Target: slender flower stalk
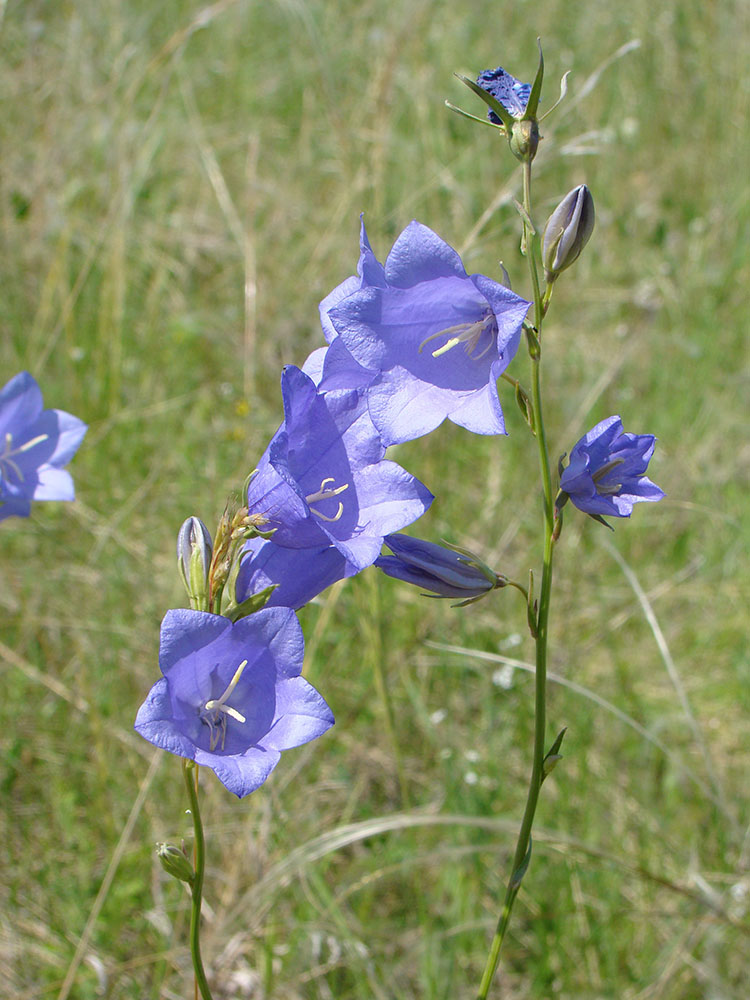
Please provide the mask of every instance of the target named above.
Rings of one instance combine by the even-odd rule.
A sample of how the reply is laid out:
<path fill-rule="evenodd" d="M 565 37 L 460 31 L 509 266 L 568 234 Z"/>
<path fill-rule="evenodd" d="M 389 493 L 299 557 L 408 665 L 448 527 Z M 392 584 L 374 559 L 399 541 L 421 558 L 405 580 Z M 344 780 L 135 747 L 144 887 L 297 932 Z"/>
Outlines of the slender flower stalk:
<path fill-rule="evenodd" d="M 200 950 L 200 926 L 203 882 L 205 866 L 205 842 L 199 806 L 197 789 L 198 767 L 193 760 L 182 758 L 183 774 L 190 803 L 190 811 L 193 818 L 194 834 L 194 868 L 195 874 L 191 884 L 192 897 L 190 931 L 190 951 L 195 974 L 196 985 L 203 1000 L 213 1000 L 203 965 Z"/>
<path fill-rule="evenodd" d="M 551 592 L 554 537 L 554 503 L 549 456 L 543 418 L 541 384 L 541 336 L 544 316 L 549 299 L 542 296 L 538 273 L 539 240 L 531 225 L 531 161 L 523 162 L 524 196 L 524 243 L 533 291 L 535 330 L 529 340 L 531 363 L 533 425 L 536 435 L 543 492 L 543 517 L 544 531 L 542 579 L 535 629 L 536 656 L 535 683 L 535 712 L 533 757 L 526 804 L 517 842 L 503 905 L 480 985 L 477 1000 L 486 1000 L 499 961 L 501 949 L 521 882 L 530 861 L 532 840 L 531 833 L 541 787 L 545 774 L 546 686 L 548 627 Z"/>

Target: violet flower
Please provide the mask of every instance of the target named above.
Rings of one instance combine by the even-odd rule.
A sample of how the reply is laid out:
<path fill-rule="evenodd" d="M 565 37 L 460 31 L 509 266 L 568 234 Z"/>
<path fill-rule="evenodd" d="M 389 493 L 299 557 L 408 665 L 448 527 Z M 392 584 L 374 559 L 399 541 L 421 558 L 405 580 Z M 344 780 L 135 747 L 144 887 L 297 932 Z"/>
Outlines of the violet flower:
<path fill-rule="evenodd" d="M 398 237 L 380 273 L 372 262 L 366 235 L 362 226 L 359 287 L 324 310 L 324 330 L 329 338 L 335 332 L 324 363 L 321 391 L 341 384 L 366 386 L 370 414 L 386 445 L 412 440 L 436 428 L 446 418 L 478 434 L 505 433 L 505 426 L 495 384 L 518 350 L 523 320 L 530 303 L 482 274 L 467 275 L 458 253 L 426 226 L 413 221 Z"/>
<path fill-rule="evenodd" d="M 256 538 L 245 543 L 235 585 L 235 599 L 238 604 L 270 587 L 275 587 L 266 603 L 266 607 L 289 607 L 296 610 L 308 603 L 334 583 L 352 574 L 346 556 L 333 545 L 314 548 L 285 548 L 271 540 Z"/>
<path fill-rule="evenodd" d="M 11 516 L 29 516 L 32 500 L 47 500 L 70 501 L 74 499 L 73 481 L 69 473 L 62 468 L 74 455 L 86 432 L 87 426 L 77 418 L 61 410 L 43 408 L 42 394 L 34 378 L 27 372 L 21 372 L 10 380 L 0 391 L 0 521 Z"/>
<path fill-rule="evenodd" d="M 135 728 L 144 738 L 167 751 L 211 768 L 229 790 L 241 798 L 260 787 L 278 762 L 281 751 L 305 744 L 323 733 L 335 722 L 331 710 L 316 690 L 301 675 L 304 645 L 301 628 L 293 611 L 288 608 L 263 609 L 233 624 L 221 616 L 190 610 L 169 610 L 162 623 L 159 662 L 163 677 L 155 683 L 136 717 Z"/>
<path fill-rule="evenodd" d="M 419 587 L 430 593 L 426 596 L 461 599 L 461 603 L 469 603 L 506 582 L 471 554 L 464 550 L 449 548 L 402 534 L 391 534 L 383 540 L 394 555 L 379 557 L 374 564 L 387 575 Z"/>
<path fill-rule="evenodd" d="M 483 70 L 477 78 L 477 84 L 498 100 L 513 118 L 520 119 L 524 115 L 532 89 L 530 84 L 522 83 L 501 67 L 494 69 Z M 490 109 L 487 116 L 494 124 L 501 124 L 499 117 Z"/>
<path fill-rule="evenodd" d="M 557 508 L 561 508 L 568 498 L 582 511 L 595 517 L 606 515 L 618 517 L 630 517 L 634 503 L 645 501 L 656 502 L 666 494 L 644 475 L 655 446 L 655 436 L 624 433 L 620 417 L 615 415 L 607 418 L 599 423 L 580 439 L 572 449 L 568 466 L 562 471 Z"/>
<path fill-rule="evenodd" d="M 345 558 L 345 575 L 352 575 L 371 564 L 379 554 L 383 536 L 416 520 L 429 506 L 433 498 L 427 488 L 397 464 L 384 460 L 385 446 L 371 420 L 364 390 L 318 392 L 312 379 L 295 366 L 288 366 L 281 377 L 285 420 L 268 447 L 248 488 L 248 510 L 266 517 L 265 531 L 274 531 L 271 544 L 294 549 L 323 549 L 333 546 Z"/>

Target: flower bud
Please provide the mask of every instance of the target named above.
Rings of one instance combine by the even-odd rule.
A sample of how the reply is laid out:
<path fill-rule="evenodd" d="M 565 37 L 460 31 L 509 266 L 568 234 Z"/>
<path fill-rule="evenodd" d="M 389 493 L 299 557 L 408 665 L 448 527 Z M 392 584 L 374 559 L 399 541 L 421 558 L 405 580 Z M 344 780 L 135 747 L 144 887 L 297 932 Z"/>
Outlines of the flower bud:
<path fill-rule="evenodd" d="M 183 523 L 178 535 L 177 545 L 178 567 L 193 607 L 199 610 L 208 608 L 208 579 L 213 551 L 211 535 L 205 525 L 198 517 L 192 516 Z"/>
<path fill-rule="evenodd" d="M 595 215 L 593 199 L 587 185 L 579 185 L 567 194 L 548 219 L 542 239 L 542 261 L 547 282 L 552 283 L 561 271 L 568 267 L 576 260 L 591 236 L 594 227 Z"/>
<path fill-rule="evenodd" d="M 168 874 L 177 879 L 191 884 L 196 876 L 192 865 L 183 851 L 174 845 L 160 842 L 157 846 L 157 854 L 163 867 Z"/>
<path fill-rule="evenodd" d="M 492 571 L 477 557 L 465 550 L 457 547 L 449 548 L 401 534 L 392 534 L 385 537 L 385 544 L 393 551 L 393 556 L 380 556 L 374 564 L 388 575 L 419 587 L 430 592 L 427 596 L 450 598 L 462 598 L 461 604 L 473 602 L 497 587 L 505 586 L 507 581 Z"/>

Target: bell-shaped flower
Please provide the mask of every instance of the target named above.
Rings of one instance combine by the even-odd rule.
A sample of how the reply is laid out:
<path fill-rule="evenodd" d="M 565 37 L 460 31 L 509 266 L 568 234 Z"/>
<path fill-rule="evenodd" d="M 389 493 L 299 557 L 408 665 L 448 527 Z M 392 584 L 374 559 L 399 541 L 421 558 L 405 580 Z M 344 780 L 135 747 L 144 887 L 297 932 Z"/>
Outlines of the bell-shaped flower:
<path fill-rule="evenodd" d="M 301 676 L 304 646 L 301 627 L 290 608 L 266 608 L 233 624 L 226 618 L 200 611 L 170 610 L 162 622 L 159 661 L 163 677 L 156 682 L 137 714 L 135 729 L 146 739 L 170 752 L 211 768 L 226 787 L 240 798 L 259 788 L 279 761 L 281 751 L 302 745 L 324 733 L 334 722 L 331 710 L 317 691 Z"/>
<path fill-rule="evenodd" d="M 402 534 L 391 534 L 383 540 L 394 555 L 379 557 L 374 564 L 389 576 L 419 587 L 431 596 L 447 598 L 458 598 L 463 605 L 481 597 L 491 590 L 503 585 L 507 582 L 465 549 L 450 548 Z"/>
<path fill-rule="evenodd" d="M 617 517 L 630 517 L 635 502 L 656 502 L 666 494 L 644 475 L 655 447 L 655 436 L 624 433 L 620 416 L 614 415 L 600 422 L 580 439 L 571 450 L 569 464 L 562 472 L 557 507 L 561 508 L 568 499 L 583 512 L 595 517 L 606 515 Z"/>
<path fill-rule="evenodd" d="M 385 447 L 370 417 L 364 390 L 318 392 L 312 379 L 296 367 L 288 366 L 281 377 L 285 419 L 261 460 L 248 488 L 248 510 L 265 518 L 264 531 L 273 531 L 271 544 L 288 548 L 323 549 L 333 546 L 346 560 L 346 575 L 351 575 L 371 564 L 380 552 L 383 536 L 416 520 L 429 506 L 433 498 L 428 489 L 394 462 L 384 460 Z"/>
<path fill-rule="evenodd" d="M 32 500 L 50 500 L 69 501 L 74 499 L 73 479 L 63 468 L 77 450 L 88 427 L 77 418 L 61 410 L 43 408 L 42 394 L 34 378 L 27 372 L 21 372 L 10 380 L 0 391 L 0 521 L 12 515 L 29 516 Z"/>
<path fill-rule="evenodd" d="M 495 383 L 518 350 L 523 320 L 530 304 L 507 288 L 480 274 L 467 275 L 458 253 L 424 225 L 414 221 L 398 237 L 383 267 L 383 282 L 372 264 L 369 269 L 378 279 L 372 283 L 360 278 L 360 288 L 344 296 L 326 310 L 325 333 L 336 331 L 323 366 L 322 391 L 341 384 L 366 386 L 370 415 L 386 446 L 410 440 L 432 431 L 446 418 L 478 434 L 505 433 L 505 426 Z M 369 247 L 363 230 L 362 245 Z M 360 270 L 367 275 L 360 256 Z"/>
<path fill-rule="evenodd" d="M 345 555 L 333 545 L 316 548 L 286 548 L 271 541 L 256 537 L 245 544 L 235 586 L 235 599 L 238 604 L 273 587 L 265 607 L 287 607 L 298 609 L 308 603 L 334 583 L 351 574 L 351 568 Z"/>

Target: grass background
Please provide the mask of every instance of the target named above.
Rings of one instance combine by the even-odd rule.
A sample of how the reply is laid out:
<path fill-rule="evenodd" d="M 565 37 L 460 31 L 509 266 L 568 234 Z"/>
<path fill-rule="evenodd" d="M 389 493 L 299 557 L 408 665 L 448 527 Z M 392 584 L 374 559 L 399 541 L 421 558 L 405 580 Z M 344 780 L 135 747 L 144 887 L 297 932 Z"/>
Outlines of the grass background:
<path fill-rule="evenodd" d="M 596 199 L 597 227 L 588 251 L 557 286 L 546 332 L 547 411 L 553 453 L 562 452 L 602 416 L 620 412 L 627 429 L 659 436 L 653 475 L 669 496 L 608 533 L 583 517 L 568 516 L 559 551 L 552 619 L 550 735 L 568 725 L 564 759 L 542 795 L 532 864 L 518 901 L 496 995 L 517 998 L 738 999 L 746 997 L 750 898 L 748 580 L 747 289 L 750 284 L 749 98 L 750 9 L 744 2 L 497 2 L 277 0 L 10 2 L 0 4 L 2 79 L 0 195 L 0 383 L 26 367 L 40 380 L 47 403 L 85 418 L 91 430 L 72 466 L 79 497 L 74 505 L 37 504 L 30 519 L 0 524 L 1 803 L 0 948 L 5 995 L 16 998 L 181 998 L 193 994 L 185 945 L 188 898 L 156 864 L 153 842 L 189 835 L 178 761 L 136 738 L 131 720 L 157 674 L 158 624 L 166 609 L 184 603 L 174 566 L 175 532 L 191 512 L 212 523 L 262 451 L 280 416 L 279 370 L 321 344 L 316 303 L 355 267 L 359 212 L 380 258 L 413 216 L 460 249 L 468 269 L 496 275 L 498 257 L 526 292 L 515 209 L 519 172 L 496 136 L 447 112 L 445 98 L 482 113 L 452 75 L 498 64 L 530 80 L 541 34 L 547 62 L 546 107 L 564 71 L 572 69 L 568 99 L 547 123 L 535 167 L 538 222 L 573 185 L 586 180 Z M 459 612 L 368 571 L 303 610 L 308 676 L 334 708 L 338 725 L 319 743 L 286 754 L 265 788 L 240 804 L 207 774 L 202 785 L 209 850 L 204 954 L 218 998 L 464 998 L 476 993 L 523 805 L 531 749 L 533 680 L 523 667 L 533 655 L 519 603 L 507 593 Z M 539 561 L 540 516 L 533 447 L 507 393 L 508 439 L 476 439 L 452 425 L 397 451 L 397 458 L 438 495 L 418 533 L 478 548 L 498 570 L 522 576 Z M 396 730 L 389 732 L 383 688 L 393 704 Z"/>

